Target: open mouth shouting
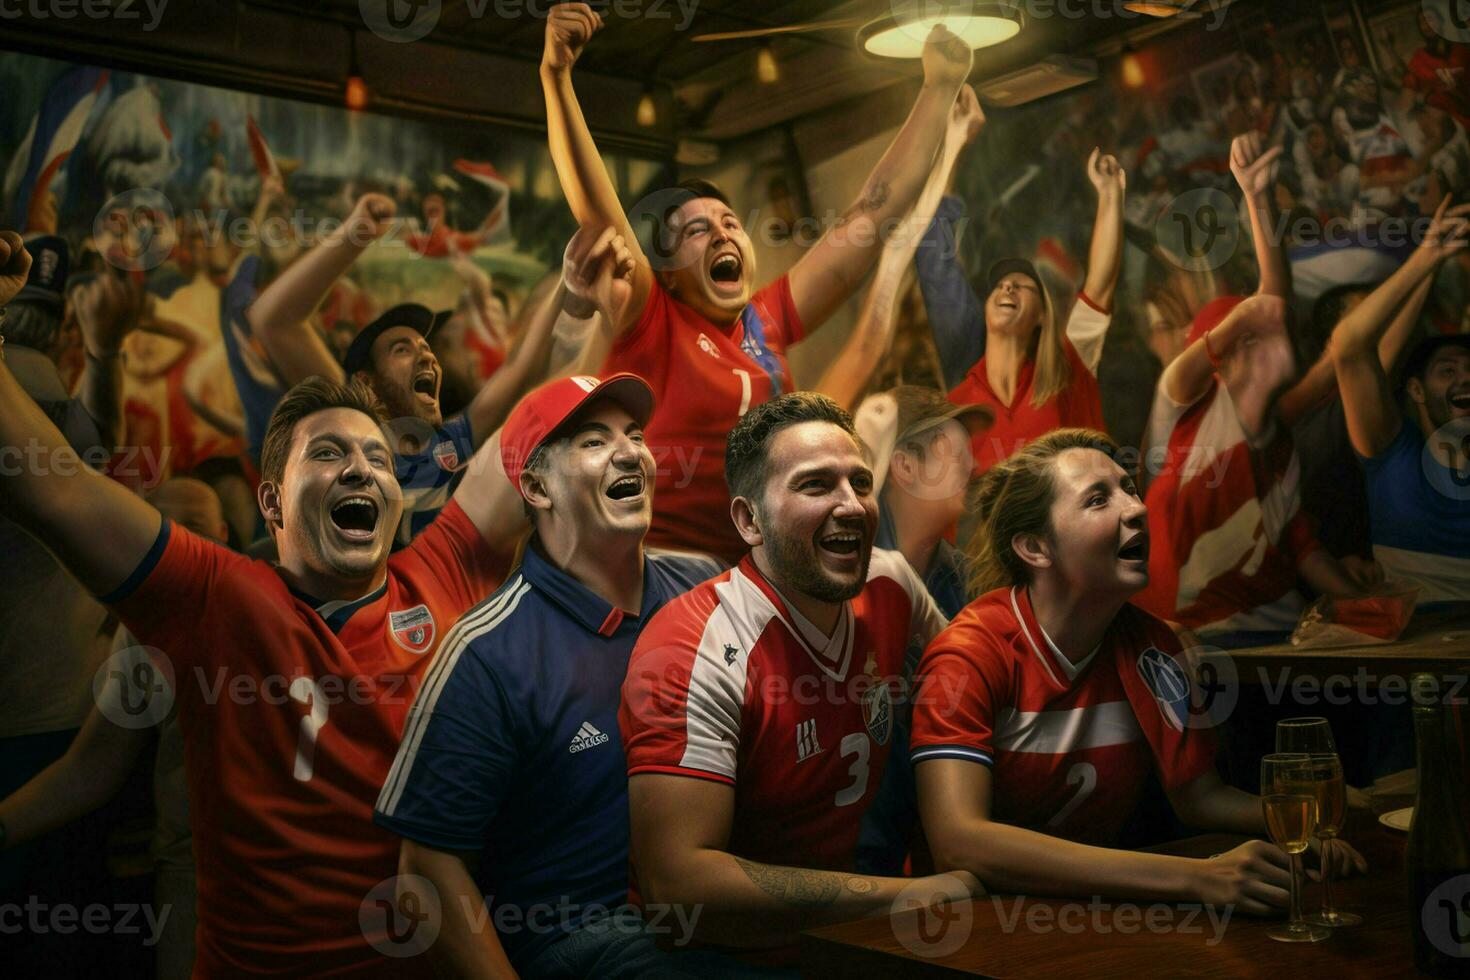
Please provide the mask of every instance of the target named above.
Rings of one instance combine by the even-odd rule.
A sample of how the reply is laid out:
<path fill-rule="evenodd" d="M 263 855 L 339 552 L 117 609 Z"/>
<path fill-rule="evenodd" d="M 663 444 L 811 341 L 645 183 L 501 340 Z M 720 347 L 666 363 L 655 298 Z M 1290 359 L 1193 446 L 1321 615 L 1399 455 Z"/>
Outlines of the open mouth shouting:
<path fill-rule="evenodd" d="M 376 532 L 381 509 L 379 503 L 370 496 L 358 494 L 342 498 L 330 508 L 330 518 L 333 525 L 342 537 L 353 542 L 372 542 L 376 537 Z"/>
<path fill-rule="evenodd" d="M 858 566 L 862 563 L 864 535 L 860 530 L 846 528 L 819 535 L 816 541 L 818 554 L 827 563 L 842 566 Z"/>
<path fill-rule="evenodd" d="M 732 251 L 722 251 L 715 256 L 709 267 L 709 278 L 715 289 L 723 293 L 738 293 L 743 286 L 743 262 L 738 252 Z"/>
<path fill-rule="evenodd" d="M 1117 553 L 1119 559 L 1126 562 L 1147 564 L 1149 554 L 1149 537 L 1147 532 L 1138 532 L 1127 540 Z"/>
<path fill-rule="evenodd" d="M 643 475 L 639 473 L 632 473 L 618 478 L 609 485 L 604 492 L 607 497 L 615 501 L 628 501 L 640 499 L 644 495 L 645 483 Z"/>
<path fill-rule="evenodd" d="M 1470 415 L 1470 390 L 1464 390 L 1448 396 L 1448 401 L 1452 409 L 1458 413 Z"/>
<path fill-rule="evenodd" d="M 415 375 L 412 384 L 412 389 L 416 396 L 431 402 L 435 401 L 437 397 L 437 380 L 432 370 L 424 370 Z"/>

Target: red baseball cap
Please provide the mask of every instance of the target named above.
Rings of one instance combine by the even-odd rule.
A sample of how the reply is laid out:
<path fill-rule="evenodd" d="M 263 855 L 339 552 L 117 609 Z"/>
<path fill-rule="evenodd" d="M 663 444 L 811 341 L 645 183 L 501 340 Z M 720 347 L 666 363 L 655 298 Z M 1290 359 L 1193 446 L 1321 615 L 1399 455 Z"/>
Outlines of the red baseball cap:
<path fill-rule="evenodd" d="M 541 446 L 578 415 L 584 406 L 599 398 L 610 398 L 626 410 L 641 425 L 646 425 L 654 410 L 655 398 L 650 386 L 640 377 L 631 373 L 618 373 L 603 379 L 590 376 L 570 376 L 546 383 L 526 395 L 512 411 L 501 432 L 501 457 L 504 470 L 513 485 L 520 491 L 519 478 L 526 463 Z"/>
<path fill-rule="evenodd" d="M 1228 295 L 1216 298 L 1205 304 L 1196 315 L 1190 326 L 1186 342 L 1191 345 L 1224 320 L 1246 297 L 1235 295 Z"/>

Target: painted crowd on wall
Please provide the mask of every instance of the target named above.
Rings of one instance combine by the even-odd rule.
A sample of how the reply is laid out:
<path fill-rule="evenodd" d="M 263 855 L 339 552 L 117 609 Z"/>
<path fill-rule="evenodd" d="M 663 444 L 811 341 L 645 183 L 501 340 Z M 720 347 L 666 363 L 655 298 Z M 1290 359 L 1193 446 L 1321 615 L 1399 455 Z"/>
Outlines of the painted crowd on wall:
<path fill-rule="evenodd" d="M 543 139 L 486 125 L 456 126 L 365 113 L 12 53 L 0 53 L 0 86 L 10 95 L 0 113 L 0 223 L 33 234 L 61 234 L 71 245 L 72 276 L 124 273 L 142 281 L 152 301 L 142 329 L 129 336 L 124 353 L 124 445 L 139 448 L 146 465 L 128 470 L 139 485 L 241 456 L 241 405 L 227 365 L 227 339 L 250 347 L 250 338 L 226 338 L 220 303 L 249 256 L 259 288 L 345 218 L 358 196 L 372 190 L 394 198 L 400 220 L 395 231 L 372 248 L 315 315 L 315 325 L 334 348 L 344 349 L 358 328 L 387 307 L 407 300 L 452 309 L 471 278 L 489 285 L 502 319 L 485 325 L 491 336 L 464 339 L 491 371 L 518 327 L 514 311 L 545 276 L 560 271 L 561 252 L 574 227 L 558 188 Z M 610 155 L 609 170 L 630 201 L 668 178 L 662 161 Z"/>

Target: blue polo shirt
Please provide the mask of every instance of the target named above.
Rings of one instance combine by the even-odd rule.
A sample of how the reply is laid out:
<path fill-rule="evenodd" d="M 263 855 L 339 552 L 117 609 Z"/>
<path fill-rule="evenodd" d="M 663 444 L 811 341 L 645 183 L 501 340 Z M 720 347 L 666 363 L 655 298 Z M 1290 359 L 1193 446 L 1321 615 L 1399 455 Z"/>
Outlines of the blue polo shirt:
<path fill-rule="evenodd" d="M 411 711 L 397 757 L 377 803 L 375 822 L 399 835 L 437 849 L 481 854 L 475 877 L 507 955 L 520 968 L 591 916 L 603 915 L 627 902 L 629 832 L 626 763 L 617 721 L 621 689 L 631 652 L 642 627 L 666 602 L 721 571 L 715 561 L 701 556 L 661 555 L 645 557 L 643 605 L 636 617 L 617 610 L 543 557 L 533 541 L 516 576 L 459 620 L 445 640 Z"/>
<path fill-rule="evenodd" d="M 1419 603 L 1470 601 L 1470 474 L 1447 468 L 1431 452 L 1424 434 L 1415 420 L 1405 417 L 1395 440 L 1377 456 L 1363 460 L 1370 514 L 1370 532 L 1375 558 L 1383 567 L 1388 578 L 1406 580 L 1420 587 Z"/>

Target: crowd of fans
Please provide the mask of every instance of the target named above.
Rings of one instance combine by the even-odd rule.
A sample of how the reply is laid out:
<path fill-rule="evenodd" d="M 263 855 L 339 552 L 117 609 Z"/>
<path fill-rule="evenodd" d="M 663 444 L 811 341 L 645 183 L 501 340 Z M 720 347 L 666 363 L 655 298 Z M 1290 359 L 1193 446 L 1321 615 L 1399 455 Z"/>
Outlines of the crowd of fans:
<path fill-rule="evenodd" d="M 1289 900 L 1287 855 L 1261 839 L 1204 860 L 1132 851 L 1149 785 L 1159 787 L 1178 827 L 1263 834 L 1260 800 L 1221 776 L 1215 731 L 1190 716 L 1191 651 L 1284 640 L 1314 597 L 1352 598 L 1409 585 L 1423 604 L 1470 600 L 1470 493 L 1466 489 L 1470 338 L 1424 331 L 1418 315 L 1437 271 L 1467 246 L 1470 209 L 1441 194 L 1412 255 L 1383 283 L 1341 283 L 1308 319 L 1291 308 L 1291 266 L 1274 224 L 1281 151 L 1247 118 L 1230 151 L 1260 269 L 1252 295 L 1204 297 L 1152 394 L 1144 445 L 1125 449 L 1106 433 L 1097 377 L 1123 267 L 1127 176 L 1116 158 L 1096 150 L 1086 166 L 1098 210 L 1078 298 L 1055 295 L 1026 257 L 1000 258 L 974 288 L 951 247 L 954 205 L 942 199 L 958 157 L 984 133 L 967 47 L 939 28 L 924 49 L 921 94 L 849 209 L 784 275 L 760 285 L 752 243 L 727 197 L 703 180 L 683 183 L 646 255 L 602 163 L 572 86 L 574 61 L 602 24 L 585 4 L 551 11 L 541 66 L 551 156 L 577 227 L 560 272 L 512 317 L 486 277 L 457 255 L 465 292 L 455 311 L 399 303 L 343 334 L 316 312 L 358 301 L 344 277 L 396 216 L 391 198 L 363 194 L 341 229 L 293 255 L 248 255 L 223 293 L 220 323 L 244 416 L 245 467 L 173 477 L 141 494 L 114 476 L 122 339 L 159 313 L 134 276 L 72 265 L 66 240 L 0 232 L 0 428 L 4 619 L 0 668 L 9 696 L 0 821 L 4 895 L 85 904 L 103 826 L 87 816 L 119 792 L 138 759 L 153 755 L 158 976 L 780 976 L 793 969 L 796 935 L 811 926 L 992 890 L 1212 903 L 1266 915 Z M 916 269 L 945 387 L 877 388 L 910 270 Z M 818 329 L 867 283 L 855 327 L 812 391 L 795 390 L 785 352 Z M 33 929 L 25 962 L 64 963 L 83 947 Z M 1330 532 L 1362 506 L 1365 541 Z M 415 948 L 411 927 L 429 916 L 434 934 Z M 1335 851 L 1344 871 L 1363 864 L 1347 846 Z M 1307 493 L 1324 472 L 1335 494 Z"/>

